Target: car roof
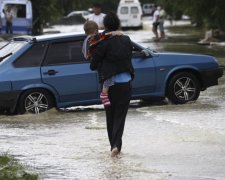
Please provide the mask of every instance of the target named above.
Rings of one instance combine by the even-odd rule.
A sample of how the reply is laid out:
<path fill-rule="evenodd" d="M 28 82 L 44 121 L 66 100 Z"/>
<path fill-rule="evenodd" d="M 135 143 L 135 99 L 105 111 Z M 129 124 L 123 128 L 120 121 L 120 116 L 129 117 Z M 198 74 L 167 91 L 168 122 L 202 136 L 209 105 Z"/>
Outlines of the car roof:
<path fill-rule="evenodd" d="M 73 33 L 60 33 L 52 34 L 48 34 L 37 36 L 22 36 L 14 37 L 13 40 L 16 41 L 27 41 L 29 42 L 34 41 L 39 42 L 52 40 L 56 40 L 68 38 L 80 37 L 84 37 L 87 36 L 83 33 L 85 32 L 75 32 Z"/>
<path fill-rule="evenodd" d="M 39 41 L 55 40 L 59 39 L 68 38 L 83 36 L 83 37 L 85 36 L 84 32 L 76 32 L 72 33 L 64 33 L 50 34 L 38 36 L 36 36 L 36 40 Z"/>

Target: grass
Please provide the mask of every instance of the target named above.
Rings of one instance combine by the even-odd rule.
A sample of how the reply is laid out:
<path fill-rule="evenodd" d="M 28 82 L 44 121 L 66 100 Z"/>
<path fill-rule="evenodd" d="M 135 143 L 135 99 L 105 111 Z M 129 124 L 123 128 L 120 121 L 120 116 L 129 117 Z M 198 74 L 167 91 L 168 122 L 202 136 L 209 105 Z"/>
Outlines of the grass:
<path fill-rule="evenodd" d="M 0 155 L 0 180 L 38 180 L 38 175 L 36 174 L 32 174 L 26 171 L 24 166 L 22 165 L 16 160 L 11 156 L 9 155 Z"/>
<path fill-rule="evenodd" d="M 177 25 L 167 27 L 168 30 L 174 33 L 190 34 L 192 35 L 199 36 L 204 36 L 205 32 L 206 31 L 202 28 L 199 28 L 194 26 L 190 24 L 188 25 L 183 25 L 175 26 Z"/>

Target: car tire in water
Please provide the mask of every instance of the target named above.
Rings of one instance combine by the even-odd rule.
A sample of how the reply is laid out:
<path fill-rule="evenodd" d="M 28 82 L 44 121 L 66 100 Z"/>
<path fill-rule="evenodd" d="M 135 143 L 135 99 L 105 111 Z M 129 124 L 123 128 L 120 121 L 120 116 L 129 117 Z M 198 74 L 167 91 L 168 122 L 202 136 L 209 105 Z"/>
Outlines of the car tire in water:
<path fill-rule="evenodd" d="M 46 111 L 54 107 L 54 100 L 51 94 L 47 91 L 43 89 L 34 89 L 26 91 L 21 95 L 21 96 L 19 100 L 18 112 L 22 114 L 27 113 L 38 114 Z"/>
<path fill-rule="evenodd" d="M 172 77 L 169 81 L 169 83 L 167 87 L 167 96 L 170 101 L 174 104 L 183 104 L 187 102 L 197 100 L 200 94 L 200 85 L 199 81 L 193 73 L 187 72 L 181 72 L 172 76 Z"/>

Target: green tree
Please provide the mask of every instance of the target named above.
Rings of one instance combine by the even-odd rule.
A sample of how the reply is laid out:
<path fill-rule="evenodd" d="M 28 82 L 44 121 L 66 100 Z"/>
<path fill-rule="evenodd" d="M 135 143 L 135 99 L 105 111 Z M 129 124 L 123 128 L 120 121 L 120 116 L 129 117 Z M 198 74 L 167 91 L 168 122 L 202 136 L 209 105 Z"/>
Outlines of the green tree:
<path fill-rule="evenodd" d="M 218 28 L 224 30 L 225 30 L 225 22 L 224 24 L 225 13 L 224 8 L 225 10 L 225 5 L 224 0 L 172 0 L 174 1 L 168 0 L 160 0 L 160 3 L 164 5 L 169 14 L 173 15 L 179 12 L 182 13 L 189 15 L 193 23 L 200 27 L 204 27 L 208 29 L 211 28 Z"/>
<path fill-rule="evenodd" d="M 42 34 L 43 32 L 43 27 L 49 22 L 51 22 L 55 20 L 60 17 L 63 11 L 63 10 L 58 0 L 47 0 L 49 1 L 43 0 L 31 0 L 33 9 L 33 34 L 35 35 Z"/>
<path fill-rule="evenodd" d="M 88 0 L 59 0 L 60 6 L 61 6 L 63 11 L 63 15 L 67 15 L 70 12 L 76 10 L 81 10 L 88 9 L 90 5 L 90 1 Z"/>
<path fill-rule="evenodd" d="M 159 4 L 164 6 L 167 13 L 174 17 L 176 19 L 180 18 L 183 13 L 190 16 L 193 23 L 194 23 L 198 26 L 208 28 L 217 28 L 225 30 L 225 25 L 224 21 L 225 17 L 225 5 L 224 0 L 150 0 L 152 1 L 146 0 L 140 0 L 141 3 L 154 3 Z M 107 13 L 109 11 L 116 11 L 118 5 L 120 0 L 110 0 L 112 1 L 104 0 L 46 0 L 31 0 L 33 7 L 33 15 L 34 19 L 33 28 L 33 34 L 43 34 L 43 27 L 48 23 L 54 22 L 61 17 L 64 16 L 70 12 L 76 10 L 86 10 L 91 7 L 93 3 L 98 3 L 102 4 L 103 12 Z"/>

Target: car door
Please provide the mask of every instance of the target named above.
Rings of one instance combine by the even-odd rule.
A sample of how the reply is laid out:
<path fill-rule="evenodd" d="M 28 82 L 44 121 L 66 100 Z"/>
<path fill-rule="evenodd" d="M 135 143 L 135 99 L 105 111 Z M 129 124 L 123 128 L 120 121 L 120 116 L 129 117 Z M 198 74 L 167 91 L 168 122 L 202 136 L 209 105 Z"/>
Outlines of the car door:
<path fill-rule="evenodd" d="M 143 56 L 143 53 L 140 51 L 144 50 L 137 45 L 138 44 L 133 43 L 133 53 L 132 62 L 135 72 L 135 76 L 132 82 L 132 96 L 138 98 L 146 95 L 147 96 L 155 92 L 156 86 L 156 72 L 154 60 L 154 59 L 149 52 L 149 56 Z M 101 85 L 99 83 L 99 90 L 101 89 Z"/>
<path fill-rule="evenodd" d="M 133 89 L 133 95 L 136 96 L 148 95 L 154 92 L 155 91 L 156 83 L 156 74 L 155 65 L 153 57 L 149 54 L 149 56 L 136 56 L 136 54 L 140 54 L 140 48 L 139 50 L 135 49 L 133 53 L 132 63 L 134 67 L 135 71 L 135 77 L 132 83 Z"/>
<path fill-rule="evenodd" d="M 98 98 L 97 91 L 97 74 L 89 69 L 89 65 L 90 65 L 89 61 L 85 60 L 82 53 L 82 47 L 83 39 L 69 39 L 67 40 L 54 41 L 50 43 L 48 51 L 42 67 L 41 66 L 41 70 L 42 78 L 43 82 L 51 86 L 58 92 L 60 99 L 60 103 L 79 104 L 84 104 L 97 99 Z"/>

